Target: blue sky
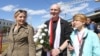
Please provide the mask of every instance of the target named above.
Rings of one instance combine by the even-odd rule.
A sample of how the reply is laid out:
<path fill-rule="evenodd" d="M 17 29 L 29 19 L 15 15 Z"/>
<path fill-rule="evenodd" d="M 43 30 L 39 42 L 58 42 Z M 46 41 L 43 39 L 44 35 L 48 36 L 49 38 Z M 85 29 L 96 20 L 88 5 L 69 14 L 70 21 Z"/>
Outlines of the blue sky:
<path fill-rule="evenodd" d="M 59 15 L 66 20 L 68 20 L 72 18 L 72 16 L 76 14 L 77 13 L 81 13 L 85 14 L 93 11 L 97 8 L 99 8 L 100 10 L 100 2 L 96 2 L 93 0 L 0 0 L 0 18 L 8 20 L 15 21 L 13 15 L 14 17 L 14 12 L 19 9 L 24 9 L 28 11 L 28 15 L 27 22 L 32 25 L 32 26 L 36 28 L 38 26 L 43 23 L 50 18 L 49 11 L 50 6 L 55 3 L 57 3 L 61 5 L 62 13 Z"/>

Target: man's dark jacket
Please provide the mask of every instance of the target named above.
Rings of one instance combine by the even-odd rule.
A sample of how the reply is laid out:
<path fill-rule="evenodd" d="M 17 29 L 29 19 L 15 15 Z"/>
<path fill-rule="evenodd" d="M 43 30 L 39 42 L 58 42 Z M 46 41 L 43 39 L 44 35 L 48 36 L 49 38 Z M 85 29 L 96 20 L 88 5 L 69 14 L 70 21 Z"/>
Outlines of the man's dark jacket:
<path fill-rule="evenodd" d="M 70 25 L 66 20 L 62 19 L 61 20 L 61 30 L 60 41 L 60 45 L 62 45 L 66 39 L 69 39 L 70 41 L 70 35 L 72 31 L 72 29 Z M 53 44 L 55 39 L 55 35 L 57 24 L 57 22 L 53 22 L 53 32 L 54 30 L 53 34 L 54 32 L 53 37 L 54 35 L 53 40 Z M 60 56 L 67 56 L 67 48 L 63 50 L 59 55 Z M 42 53 L 41 56 L 47 56 L 45 51 L 42 49 Z M 47 26 L 49 30 L 49 24 L 50 20 L 49 20 L 44 23 L 47 25 Z"/>

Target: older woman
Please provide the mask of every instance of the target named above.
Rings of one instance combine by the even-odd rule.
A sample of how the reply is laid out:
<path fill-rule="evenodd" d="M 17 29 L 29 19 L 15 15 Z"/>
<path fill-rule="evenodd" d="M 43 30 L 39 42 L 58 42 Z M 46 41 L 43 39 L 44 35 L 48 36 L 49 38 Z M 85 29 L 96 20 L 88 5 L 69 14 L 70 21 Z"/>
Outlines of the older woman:
<path fill-rule="evenodd" d="M 71 53 L 72 56 L 100 56 L 100 42 L 98 37 L 97 34 L 90 30 L 85 27 L 86 22 L 87 18 L 84 14 L 76 14 L 73 18 L 74 25 L 75 29 L 70 36 L 71 38 L 72 43 L 73 47 L 69 47 L 70 48 L 72 52 Z M 68 46 L 68 41 L 66 40 L 62 45 L 62 47 L 61 45 L 58 49 L 52 50 L 55 51 L 51 54 L 54 56 L 60 53 L 60 51 L 61 51 L 67 46 Z"/>
<path fill-rule="evenodd" d="M 9 46 L 6 50 L 6 52 L 5 50 L 2 54 L 2 56 L 36 56 L 35 50 L 35 46 L 33 40 L 32 39 L 34 32 L 33 28 L 31 27 L 33 26 L 28 25 L 27 21 L 26 23 L 27 15 L 27 11 L 23 10 L 19 10 L 15 12 L 14 17 L 16 21 L 16 23 L 12 26 L 10 31 L 9 35 L 8 39 L 9 37 Z"/>

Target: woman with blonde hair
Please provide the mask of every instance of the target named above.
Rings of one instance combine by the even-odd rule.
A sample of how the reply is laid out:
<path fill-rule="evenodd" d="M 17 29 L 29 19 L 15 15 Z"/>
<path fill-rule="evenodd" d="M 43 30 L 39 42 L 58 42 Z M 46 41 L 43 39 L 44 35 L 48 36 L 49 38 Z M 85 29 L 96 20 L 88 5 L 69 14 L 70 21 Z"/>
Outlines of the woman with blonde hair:
<path fill-rule="evenodd" d="M 71 51 L 71 56 L 100 56 L 100 42 L 98 37 L 97 34 L 90 30 L 85 27 L 86 21 L 87 21 L 87 17 L 83 14 L 75 14 L 77 15 L 73 16 L 73 20 L 75 29 L 71 34 L 70 36 L 72 44 L 73 47 L 69 46 L 69 48 Z M 61 51 L 66 47 L 68 46 L 68 41 L 66 40 L 58 49 L 52 50 L 56 53 L 52 53 L 54 56 L 60 53 L 60 51 Z"/>
<path fill-rule="evenodd" d="M 33 40 L 33 36 L 34 32 L 33 27 L 29 25 L 26 21 L 27 17 L 27 11 L 23 10 L 19 10 L 15 12 L 14 17 L 16 21 L 16 22 L 11 28 L 8 39 L 9 39 L 9 45 L 7 49 L 2 53 L 2 56 L 36 56 L 35 47 Z"/>

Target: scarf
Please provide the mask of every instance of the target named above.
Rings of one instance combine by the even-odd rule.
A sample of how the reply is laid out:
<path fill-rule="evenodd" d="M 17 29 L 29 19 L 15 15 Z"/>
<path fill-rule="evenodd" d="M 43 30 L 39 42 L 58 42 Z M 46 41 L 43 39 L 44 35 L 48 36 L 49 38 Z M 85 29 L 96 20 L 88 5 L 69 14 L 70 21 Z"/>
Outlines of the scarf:
<path fill-rule="evenodd" d="M 54 48 L 58 48 L 60 44 L 60 40 L 61 28 L 60 19 L 61 21 L 60 17 L 57 23 L 56 31 L 55 35 L 56 33 L 55 37 L 54 46 L 53 45 L 53 40 L 52 36 L 53 34 L 52 29 L 53 31 L 52 26 L 54 25 L 50 25 L 53 23 L 51 19 L 49 25 L 49 35 L 52 37 L 49 38 L 50 44 L 50 46 L 53 46 Z M 48 56 L 50 56 L 50 52 L 48 50 L 47 55 Z"/>

